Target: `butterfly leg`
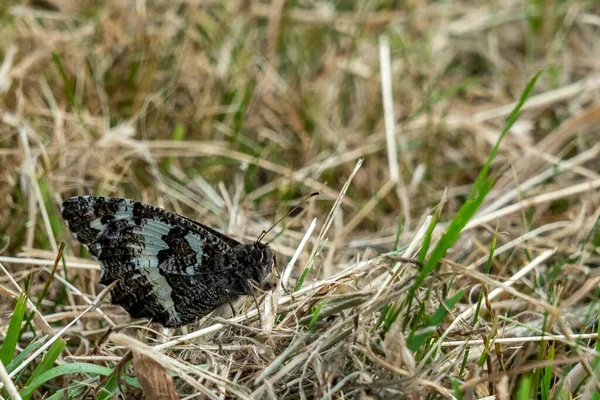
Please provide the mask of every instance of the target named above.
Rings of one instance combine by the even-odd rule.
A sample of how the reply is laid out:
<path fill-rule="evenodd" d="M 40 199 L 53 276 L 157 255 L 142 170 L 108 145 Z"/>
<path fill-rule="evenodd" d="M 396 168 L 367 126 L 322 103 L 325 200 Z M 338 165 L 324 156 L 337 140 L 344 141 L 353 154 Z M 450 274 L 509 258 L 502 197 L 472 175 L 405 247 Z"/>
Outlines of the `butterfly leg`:
<path fill-rule="evenodd" d="M 226 291 L 227 298 L 227 302 L 230 307 L 232 314 L 233 317 L 236 317 L 237 315 L 237 314 L 231 301 L 231 299 L 229 295 L 229 291 Z"/>
<path fill-rule="evenodd" d="M 257 310 L 257 314 L 259 322 L 259 326 L 262 330 L 263 323 L 262 325 L 262 318 L 261 316 L 259 304 L 256 295 L 254 288 L 254 287 L 249 280 L 248 282 L 248 286 L 250 294 L 248 295 L 252 296 L 255 306 Z"/>
<path fill-rule="evenodd" d="M 285 294 L 291 296 L 292 294 L 293 293 L 289 291 L 283 282 L 281 282 L 281 275 L 277 269 L 275 267 L 274 269 L 275 273 L 277 276 L 277 277 L 281 283 L 281 288 Z"/>

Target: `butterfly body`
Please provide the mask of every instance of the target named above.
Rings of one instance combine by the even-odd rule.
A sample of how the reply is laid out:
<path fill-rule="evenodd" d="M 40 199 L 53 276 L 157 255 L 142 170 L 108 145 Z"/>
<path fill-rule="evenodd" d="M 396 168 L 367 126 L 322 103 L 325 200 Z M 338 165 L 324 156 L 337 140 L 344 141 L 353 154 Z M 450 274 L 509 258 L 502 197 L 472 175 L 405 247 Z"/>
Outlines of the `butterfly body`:
<path fill-rule="evenodd" d="M 84 245 L 101 265 L 100 283 L 106 285 L 117 281 L 111 293 L 113 303 L 124 307 L 132 317 L 147 317 L 168 327 L 177 327 L 190 323 L 241 295 L 253 295 L 252 282 L 260 284 L 271 271 L 275 258 L 268 245 L 259 242 L 243 244 L 206 226 L 174 213 L 147 204 L 126 199 L 107 197 L 80 196 L 70 198 L 63 203 L 62 214 L 74 237 Z"/>

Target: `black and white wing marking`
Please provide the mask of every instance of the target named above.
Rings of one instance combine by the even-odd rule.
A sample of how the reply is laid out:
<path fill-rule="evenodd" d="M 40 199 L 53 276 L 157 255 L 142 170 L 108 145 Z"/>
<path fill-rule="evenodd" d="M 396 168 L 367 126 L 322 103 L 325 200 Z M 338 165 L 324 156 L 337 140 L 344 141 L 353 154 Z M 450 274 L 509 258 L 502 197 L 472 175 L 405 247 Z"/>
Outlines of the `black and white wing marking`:
<path fill-rule="evenodd" d="M 86 247 L 101 264 L 101 284 L 109 284 L 118 281 L 112 292 L 112 302 L 123 307 L 134 317 L 147 317 L 168 327 L 177 327 L 191 322 L 227 301 L 228 283 L 223 275 L 224 269 L 236 256 L 233 249 L 241 244 L 235 240 L 201 224 L 171 212 L 147 204 L 125 199 L 106 197 L 79 196 L 70 198 L 63 203 L 62 214 L 74 237 Z"/>

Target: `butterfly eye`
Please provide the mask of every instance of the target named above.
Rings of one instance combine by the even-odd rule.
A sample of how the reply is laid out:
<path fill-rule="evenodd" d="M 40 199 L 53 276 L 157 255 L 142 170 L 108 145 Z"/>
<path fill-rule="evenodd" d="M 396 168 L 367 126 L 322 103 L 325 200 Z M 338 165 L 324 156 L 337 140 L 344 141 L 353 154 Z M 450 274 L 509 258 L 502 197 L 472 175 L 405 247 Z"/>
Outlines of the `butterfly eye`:
<path fill-rule="evenodd" d="M 262 264 L 266 261 L 267 261 L 269 257 L 268 256 L 269 253 L 267 249 L 265 248 L 266 249 L 262 249 L 260 253 L 260 261 L 259 259 L 260 264 Z"/>

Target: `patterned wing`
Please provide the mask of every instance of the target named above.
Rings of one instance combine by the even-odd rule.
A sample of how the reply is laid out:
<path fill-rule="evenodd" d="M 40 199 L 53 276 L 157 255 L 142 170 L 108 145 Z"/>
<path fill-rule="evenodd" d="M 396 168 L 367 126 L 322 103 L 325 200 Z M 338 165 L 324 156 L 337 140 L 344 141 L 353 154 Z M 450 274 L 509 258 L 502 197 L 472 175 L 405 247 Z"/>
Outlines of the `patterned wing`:
<path fill-rule="evenodd" d="M 235 259 L 234 247 L 242 245 L 237 241 L 203 225 L 174 213 L 146 204 L 126 199 L 103 197 L 82 196 L 68 199 L 63 203 L 62 214 L 74 237 L 84 245 L 101 264 L 101 284 L 107 284 L 118 281 L 112 292 L 112 302 L 122 306 L 134 317 L 147 317 L 168 327 L 180 326 L 191 322 L 227 301 L 227 281 L 223 269 Z"/>

